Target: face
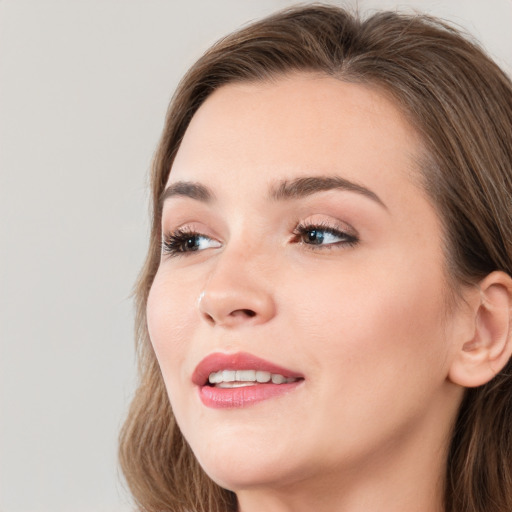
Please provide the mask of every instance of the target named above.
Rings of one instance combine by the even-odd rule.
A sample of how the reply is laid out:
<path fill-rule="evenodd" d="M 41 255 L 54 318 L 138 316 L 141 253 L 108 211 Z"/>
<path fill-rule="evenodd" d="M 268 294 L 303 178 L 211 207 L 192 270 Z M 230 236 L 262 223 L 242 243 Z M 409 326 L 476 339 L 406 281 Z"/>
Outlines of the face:
<path fill-rule="evenodd" d="M 374 89 L 321 76 L 295 75 L 267 83 L 228 84 L 212 94 L 194 116 L 179 149 L 168 180 L 162 219 L 163 252 L 147 305 L 149 331 L 178 424 L 203 468 L 219 484 L 234 491 L 260 486 L 296 485 L 323 477 L 380 466 L 386 468 L 413 453 L 415 458 L 426 456 L 442 444 L 459 398 L 447 378 L 457 320 L 446 309 L 447 292 L 440 223 L 432 206 L 419 186 L 415 161 L 421 150 L 416 134 L 385 95 Z"/>

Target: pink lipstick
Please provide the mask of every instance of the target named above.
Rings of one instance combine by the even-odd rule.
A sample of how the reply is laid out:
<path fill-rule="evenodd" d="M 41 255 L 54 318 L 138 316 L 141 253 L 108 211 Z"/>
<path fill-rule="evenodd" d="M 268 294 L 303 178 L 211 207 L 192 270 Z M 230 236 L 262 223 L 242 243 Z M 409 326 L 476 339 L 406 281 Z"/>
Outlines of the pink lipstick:
<path fill-rule="evenodd" d="M 303 375 L 283 367 L 279 366 L 247 353 L 237 353 L 233 354 L 213 353 L 202 360 L 196 368 L 192 376 L 193 383 L 198 386 L 201 401 L 205 406 L 213 408 L 236 408 L 243 407 L 285 394 L 296 388 L 304 379 Z"/>

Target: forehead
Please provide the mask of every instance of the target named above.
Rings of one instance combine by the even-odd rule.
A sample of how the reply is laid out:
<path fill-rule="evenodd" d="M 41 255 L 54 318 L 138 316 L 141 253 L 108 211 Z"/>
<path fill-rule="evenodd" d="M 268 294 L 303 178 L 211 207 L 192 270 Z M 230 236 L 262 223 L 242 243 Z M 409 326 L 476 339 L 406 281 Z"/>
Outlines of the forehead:
<path fill-rule="evenodd" d="M 275 179 L 292 179 L 300 175 L 335 174 L 357 182 L 370 182 L 376 189 L 389 187 L 397 179 L 411 181 L 409 174 L 417 172 L 414 163 L 422 145 L 414 130 L 388 97 L 376 88 L 359 84 L 349 83 L 328 76 L 296 74 L 265 82 L 228 84 L 215 91 L 198 110 L 192 119 L 175 159 L 168 183 L 184 180 L 200 181 L 213 187 L 222 184 L 223 191 L 236 186 L 240 193 L 245 189 L 254 191 L 261 187 L 267 187 Z"/>

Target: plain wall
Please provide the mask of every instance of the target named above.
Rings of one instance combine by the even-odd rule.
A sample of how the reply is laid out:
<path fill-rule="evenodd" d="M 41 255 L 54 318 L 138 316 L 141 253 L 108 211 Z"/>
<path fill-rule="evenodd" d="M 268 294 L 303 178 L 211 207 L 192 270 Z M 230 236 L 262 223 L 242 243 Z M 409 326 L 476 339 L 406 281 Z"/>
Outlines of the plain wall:
<path fill-rule="evenodd" d="M 117 434 L 134 388 L 135 368 L 133 350 L 131 289 L 143 259 L 147 242 L 147 172 L 161 130 L 168 101 L 181 75 L 213 41 L 244 23 L 295 2 L 280 0 L 185 0 L 0 0 L 0 512 L 119 512 L 129 510 L 129 499 L 120 481 L 116 464 Z M 359 9 L 413 7 L 451 20 L 472 32 L 509 73 L 512 69 L 512 0 L 393 1 L 359 1 Z M 331 3 L 355 5 L 351 1 Z"/>

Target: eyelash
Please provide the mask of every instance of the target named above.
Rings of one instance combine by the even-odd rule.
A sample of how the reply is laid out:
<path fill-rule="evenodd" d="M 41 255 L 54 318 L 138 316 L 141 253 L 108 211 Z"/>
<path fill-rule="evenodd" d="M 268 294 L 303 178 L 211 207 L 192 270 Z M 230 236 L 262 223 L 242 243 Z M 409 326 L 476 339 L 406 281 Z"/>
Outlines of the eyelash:
<path fill-rule="evenodd" d="M 210 238 L 190 229 L 184 228 L 179 228 L 173 232 L 165 235 L 162 244 L 162 252 L 170 256 L 178 256 L 197 251 L 197 246 L 187 247 L 188 243 L 193 240 L 197 241 L 198 237 Z"/>
<path fill-rule="evenodd" d="M 338 247 L 354 247 L 359 241 L 358 237 L 343 230 L 323 223 L 309 224 L 303 224 L 299 223 L 296 227 L 293 232 L 296 238 L 294 239 L 295 243 L 299 243 L 303 245 L 307 245 L 314 250 L 319 250 L 332 249 Z M 312 242 L 311 237 L 319 233 L 317 232 L 326 233 L 342 240 L 328 244 L 323 244 Z M 307 237 L 310 239 L 309 243 L 303 240 Z"/>
<path fill-rule="evenodd" d="M 336 247 L 351 247 L 356 245 L 359 241 L 358 237 L 340 229 L 324 224 L 298 224 L 293 231 L 294 238 L 291 240 L 295 243 L 308 246 L 311 250 L 319 250 L 332 249 Z M 162 252 L 172 257 L 184 255 L 198 251 L 197 242 L 199 237 L 211 240 L 211 238 L 205 235 L 187 228 L 180 228 L 164 236 L 162 243 Z M 328 244 L 315 243 L 312 239 L 313 235 L 317 237 L 318 233 L 325 233 L 341 239 L 340 241 Z M 305 241 L 306 236 L 310 241 Z"/>

